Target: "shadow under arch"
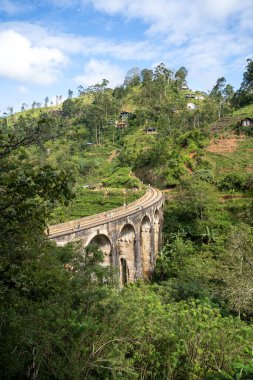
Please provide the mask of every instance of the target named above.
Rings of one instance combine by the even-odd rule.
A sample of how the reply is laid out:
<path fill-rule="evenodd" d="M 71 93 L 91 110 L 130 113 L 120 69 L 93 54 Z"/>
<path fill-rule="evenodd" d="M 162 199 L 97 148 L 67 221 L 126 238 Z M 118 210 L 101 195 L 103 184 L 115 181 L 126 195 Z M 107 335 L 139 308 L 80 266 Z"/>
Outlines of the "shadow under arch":
<path fill-rule="evenodd" d="M 104 266 L 110 266 L 111 264 L 112 245 L 110 239 L 104 234 L 98 234 L 91 238 L 91 239 L 87 245 L 95 245 L 103 252 L 104 256 L 104 260 L 102 264 Z"/>
<path fill-rule="evenodd" d="M 154 221 L 158 223 L 159 223 L 160 215 L 159 211 L 160 210 L 156 209 L 154 215 Z"/>
<path fill-rule="evenodd" d="M 122 286 L 128 282 L 133 282 L 136 277 L 136 233 L 134 227 L 130 223 L 126 223 L 122 228 L 117 241 L 117 245 L 119 257 L 120 281 Z"/>

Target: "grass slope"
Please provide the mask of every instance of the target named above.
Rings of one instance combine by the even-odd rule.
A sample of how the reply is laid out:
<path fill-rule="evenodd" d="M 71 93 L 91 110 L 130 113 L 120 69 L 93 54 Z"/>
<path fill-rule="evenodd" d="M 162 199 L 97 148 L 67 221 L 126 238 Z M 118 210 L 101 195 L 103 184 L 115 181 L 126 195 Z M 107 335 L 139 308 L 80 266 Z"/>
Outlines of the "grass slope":
<path fill-rule="evenodd" d="M 219 179 L 225 175 L 231 173 L 237 173 L 241 174 L 247 172 L 253 172 L 253 137 L 248 137 L 244 139 L 238 139 L 235 149 L 230 152 L 227 151 L 222 153 L 206 152 L 206 157 L 212 164 L 216 179 Z"/>
<path fill-rule="evenodd" d="M 233 112 L 233 115 L 236 116 L 249 117 L 253 118 L 253 104 L 251 104 L 249 105 L 244 107 L 237 110 Z"/>
<path fill-rule="evenodd" d="M 145 189 L 136 191 L 129 190 L 113 188 L 107 188 L 99 190 L 81 189 L 77 194 L 77 196 L 68 207 L 61 207 L 57 208 L 53 211 L 51 219 L 49 224 L 55 224 L 70 220 L 72 220 L 91 215 L 98 213 L 104 212 L 124 205 L 134 201 L 144 195 Z"/>

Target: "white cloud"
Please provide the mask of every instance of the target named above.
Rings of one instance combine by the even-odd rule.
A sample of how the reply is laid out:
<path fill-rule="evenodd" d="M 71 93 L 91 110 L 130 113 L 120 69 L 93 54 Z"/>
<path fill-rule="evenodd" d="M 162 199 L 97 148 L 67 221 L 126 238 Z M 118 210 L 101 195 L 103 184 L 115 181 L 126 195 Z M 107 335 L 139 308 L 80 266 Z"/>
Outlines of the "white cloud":
<path fill-rule="evenodd" d="M 67 60 L 63 53 L 58 48 L 50 48 L 43 46 L 32 45 L 28 38 L 12 30 L 0 31 L 0 49 L 1 53 L 0 68 L 0 76 L 24 82 L 28 82 L 40 84 L 49 84 L 55 81 L 60 71 L 61 66 L 65 64 Z"/>
<path fill-rule="evenodd" d="M 52 46 L 57 45 L 63 50 L 65 50 L 71 53 L 80 53 L 87 56 L 91 55 L 108 56 L 114 57 L 120 60 L 127 60 L 131 59 L 138 60 L 147 60 L 152 59 L 157 56 L 157 52 L 159 48 L 154 46 L 150 43 L 146 41 L 126 42 L 127 41 L 117 42 L 110 40 L 105 40 L 98 38 L 91 37 L 73 36 L 65 36 L 47 37 L 44 41 L 48 46 Z"/>
<path fill-rule="evenodd" d="M 49 82 L 56 76 L 59 68 L 66 60 L 64 54 L 71 57 L 73 63 L 76 59 L 75 54 L 86 60 L 93 56 L 96 62 L 106 62 L 110 60 L 119 66 L 124 61 L 133 61 L 142 66 L 151 66 L 151 62 L 163 62 L 171 69 L 175 69 L 183 65 L 189 69 L 189 80 L 206 88 L 212 86 L 218 76 L 226 76 L 228 80 L 233 82 L 234 76 L 240 77 L 247 58 L 253 56 L 253 51 L 251 42 L 253 30 L 253 13 L 252 0 L 155 0 L 94 0 L 46 0 L 55 6 L 79 8 L 85 11 L 85 7 L 92 5 L 97 11 L 106 13 L 114 17 L 119 16 L 119 21 L 132 20 L 142 20 L 143 22 L 140 27 L 141 33 L 146 24 L 146 38 L 141 40 L 136 32 L 136 39 L 130 41 L 117 35 L 113 38 L 107 39 L 100 37 L 58 32 L 58 30 L 49 30 L 44 27 L 29 23 L 0 23 L 0 34 L 9 28 L 27 40 L 30 44 L 26 51 L 34 51 L 34 49 L 46 49 L 45 56 L 47 56 L 47 70 L 43 70 L 48 74 Z M 94 12 L 94 21 L 98 16 Z M 2 63 L 0 61 L 0 76 Z M 37 66 L 28 64 L 29 67 Z M 137 31 L 139 27 L 135 24 Z M 15 71 L 20 71 L 17 67 Z"/>
<path fill-rule="evenodd" d="M 237 0 L 190 0 L 145 0 L 145 4 L 140 0 L 80 0 L 84 3 L 91 3 L 96 10 L 102 11 L 112 15 L 121 14 L 125 17 L 142 19 L 150 25 L 149 30 L 153 32 L 157 32 L 179 34 L 184 37 L 199 29 L 199 27 L 204 27 L 204 32 L 208 29 L 215 29 L 218 21 L 222 23 L 230 20 L 231 16 L 241 18 L 241 16 L 252 15 L 253 13 L 252 0 L 246 0 L 241 1 Z"/>
<path fill-rule="evenodd" d="M 27 23 L 7 23 L 2 24 L 2 28 L 6 28 L 8 26 L 20 33 L 24 34 L 27 38 L 29 37 L 35 43 L 39 45 L 47 46 L 48 48 L 57 47 L 63 51 L 70 54 L 81 54 L 85 56 L 97 55 L 106 57 L 110 56 L 122 60 L 147 60 L 154 59 L 160 52 L 160 46 L 147 40 L 143 41 L 117 41 L 110 39 L 103 39 L 98 37 L 94 37 L 71 34 L 50 32 L 40 26 Z"/>
<path fill-rule="evenodd" d="M 241 66 L 245 66 L 245 58 L 253 55 L 252 41 L 253 23 L 253 11 L 252 0 L 178 0 L 145 0 L 144 4 L 142 0 L 79 0 L 91 4 L 97 10 L 113 16 L 118 15 L 128 19 L 140 19 L 146 23 L 146 34 L 150 41 L 157 41 L 163 54 L 160 54 L 161 60 L 170 65 L 170 69 L 184 64 L 189 70 L 191 79 L 195 82 L 207 87 L 211 85 L 218 76 L 235 73 L 238 67 L 238 60 L 241 60 Z"/>
<path fill-rule="evenodd" d="M 108 61 L 91 59 L 84 67 L 84 72 L 82 75 L 75 77 L 75 82 L 80 85 L 87 86 L 93 85 L 97 83 L 101 83 L 103 79 L 109 80 L 109 87 L 115 87 L 115 86 L 123 83 L 125 73 L 120 67 Z"/>
<path fill-rule="evenodd" d="M 67 54 L 81 54 L 88 57 L 96 55 L 102 57 L 107 58 L 108 56 L 113 57 L 119 60 L 146 60 L 155 59 L 160 53 L 160 46 L 147 40 L 143 41 L 117 41 L 110 39 L 102 39 L 104 38 L 86 36 L 49 31 L 44 27 L 34 24 L 22 22 L 8 22 L 0 24 L 0 31 L 3 31 L 9 28 L 24 36 L 37 46 L 42 46 L 50 48 L 54 48 L 56 47 Z"/>

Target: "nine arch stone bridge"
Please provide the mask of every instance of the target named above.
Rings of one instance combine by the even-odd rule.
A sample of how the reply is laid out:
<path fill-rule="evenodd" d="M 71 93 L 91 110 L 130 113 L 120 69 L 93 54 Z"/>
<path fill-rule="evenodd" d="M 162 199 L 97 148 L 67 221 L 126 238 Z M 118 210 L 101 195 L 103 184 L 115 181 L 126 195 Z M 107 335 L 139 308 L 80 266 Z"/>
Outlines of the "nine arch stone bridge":
<path fill-rule="evenodd" d="M 68 222 L 50 226 L 49 231 L 49 239 L 55 241 L 58 246 L 63 246 L 70 242 L 81 241 L 84 247 L 90 244 L 97 244 L 104 255 L 104 261 L 103 265 L 107 266 L 111 265 L 115 267 L 119 273 L 121 285 L 126 283 L 135 281 L 139 278 L 147 278 L 151 276 L 154 270 L 155 261 L 161 244 L 164 200 L 162 192 L 156 189 L 149 187 L 144 196 L 127 206 L 114 209 L 110 211 Z"/>

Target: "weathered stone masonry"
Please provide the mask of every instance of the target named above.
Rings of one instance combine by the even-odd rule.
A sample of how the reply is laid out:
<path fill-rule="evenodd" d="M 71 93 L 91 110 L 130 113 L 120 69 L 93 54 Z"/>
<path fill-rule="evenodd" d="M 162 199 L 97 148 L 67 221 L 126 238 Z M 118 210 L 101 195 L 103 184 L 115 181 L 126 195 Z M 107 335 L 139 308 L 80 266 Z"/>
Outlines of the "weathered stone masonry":
<path fill-rule="evenodd" d="M 98 214 L 97 215 L 49 227 L 49 239 L 54 240 L 58 246 L 62 246 L 68 243 L 81 240 L 84 247 L 91 243 L 96 243 L 100 248 L 104 254 L 104 266 L 112 265 L 118 271 L 121 284 L 123 285 L 128 282 L 133 282 L 140 278 L 147 278 L 153 275 L 154 268 L 157 254 L 161 245 L 162 233 L 163 214 L 164 198 L 161 192 L 153 188 L 149 188 L 143 197 L 127 206 L 112 210 L 110 212 Z"/>

